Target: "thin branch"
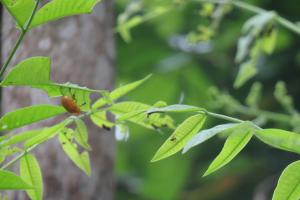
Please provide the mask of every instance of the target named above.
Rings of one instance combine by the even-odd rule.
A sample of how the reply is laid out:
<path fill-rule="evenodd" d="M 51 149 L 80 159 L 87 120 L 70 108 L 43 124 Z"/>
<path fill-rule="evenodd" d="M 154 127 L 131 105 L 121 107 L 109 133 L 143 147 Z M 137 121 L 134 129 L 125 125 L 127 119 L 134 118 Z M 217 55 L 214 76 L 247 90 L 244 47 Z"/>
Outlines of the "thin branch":
<path fill-rule="evenodd" d="M 6 70 L 15 54 L 30 27 L 32 21 L 37 11 L 37 10 L 40 0 L 36 0 L 36 3 L 34 8 L 27 22 L 24 27 L 21 27 L 21 32 L 18 38 L 16 43 L 13 48 L 9 54 L 9 55 L 0 71 L 0 80 L 1 80 Z"/>
<path fill-rule="evenodd" d="M 234 5 L 234 6 L 251 12 L 259 14 L 263 13 L 268 12 L 268 11 L 258 7 L 245 2 L 240 1 L 236 1 L 214 0 L 194 0 L 192 1 L 201 2 L 215 3 L 226 4 L 230 4 Z M 284 18 L 277 14 L 275 17 L 275 20 L 284 27 L 299 35 L 300 35 L 300 27 L 298 26 L 294 23 Z"/>

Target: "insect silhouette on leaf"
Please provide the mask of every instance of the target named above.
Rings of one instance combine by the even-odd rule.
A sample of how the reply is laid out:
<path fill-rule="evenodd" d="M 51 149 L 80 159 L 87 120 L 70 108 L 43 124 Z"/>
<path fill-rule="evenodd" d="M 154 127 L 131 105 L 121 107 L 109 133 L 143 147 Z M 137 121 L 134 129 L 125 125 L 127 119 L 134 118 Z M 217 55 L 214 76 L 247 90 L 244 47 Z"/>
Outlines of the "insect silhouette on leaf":
<path fill-rule="evenodd" d="M 61 105 L 70 113 L 75 115 L 79 115 L 81 112 L 81 110 L 79 106 L 77 105 L 75 100 L 71 97 L 67 96 L 63 96 L 61 99 Z"/>
<path fill-rule="evenodd" d="M 79 115 L 81 112 L 81 108 L 79 108 L 87 103 L 85 103 L 81 104 L 83 105 L 78 105 L 77 102 L 76 97 L 74 92 L 73 94 L 71 88 L 69 88 L 69 92 L 70 93 L 66 94 L 61 90 L 61 94 L 63 95 L 61 99 L 61 105 L 70 113 L 75 115 Z"/>
<path fill-rule="evenodd" d="M 177 139 L 174 135 L 170 140 L 170 141 L 175 142 L 176 142 Z"/>

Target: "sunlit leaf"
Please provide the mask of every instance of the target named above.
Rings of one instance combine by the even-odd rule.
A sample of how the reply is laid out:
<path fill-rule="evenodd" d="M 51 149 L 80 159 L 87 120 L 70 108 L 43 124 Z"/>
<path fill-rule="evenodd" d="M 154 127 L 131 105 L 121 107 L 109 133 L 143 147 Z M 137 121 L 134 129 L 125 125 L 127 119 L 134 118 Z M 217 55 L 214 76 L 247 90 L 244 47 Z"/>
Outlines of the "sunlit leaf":
<path fill-rule="evenodd" d="M 31 15 L 33 11 L 35 5 L 35 1 L 33 0 L 1 0 L 1 2 L 12 16 L 13 16 L 17 23 L 20 27 L 23 27 Z"/>
<path fill-rule="evenodd" d="M 238 155 L 238 154 L 246 145 L 250 140 L 251 139 L 253 134 L 252 133 L 251 126 L 247 123 L 243 123 L 237 128 L 233 132 L 227 139 L 222 150 L 218 156 L 216 157 L 207 170 L 203 176 L 207 176 L 212 173 L 216 171 L 230 162 L 234 157 Z"/>
<path fill-rule="evenodd" d="M 21 190 L 32 189 L 32 186 L 26 183 L 25 181 L 15 174 L 11 172 L 0 169 L 0 190 Z"/>
<path fill-rule="evenodd" d="M 0 148 L 3 147 L 13 145 L 18 143 L 23 142 L 36 136 L 43 131 L 43 129 L 40 129 L 36 130 L 32 130 L 23 132 L 12 136 L 1 142 L 0 143 Z"/>
<path fill-rule="evenodd" d="M 101 128 L 110 129 L 114 126 L 114 123 L 109 121 L 107 118 L 106 113 L 107 112 L 98 112 L 91 114 L 90 117 L 93 123 Z"/>
<path fill-rule="evenodd" d="M 121 118 L 124 114 L 128 120 L 128 121 L 132 122 L 150 129 L 163 127 L 174 128 L 174 124 L 173 120 L 170 116 L 166 115 L 162 115 L 158 113 L 154 113 L 150 115 L 146 114 L 146 111 L 150 109 L 152 106 L 138 102 L 130 101 L 124 101 L 126 102 L 117 103 L 112 105 L 110 109 L 111 112 Z M 130 117 L 128 117 L 128 112 L 129 114 Z"/>
<path fill-rule="evenodd" d="M 255 132 L 255 134 L 260 140 L 269 145 L 273 147 L 292 152 L 300 154 L 300 135 L 296 133 L 278 129 L 262 129 L 264 130 L 259 130 Z"/>
<path fill-rule="evenodd" d="M 9 85 L 18 86 L 28 86 L 46 84 L 50 82 L 50 68 L 51 62 L 49 58 L 47 57 L 32 57 L 22 61 L 13 68 L 4 79 L 1 83 L 1 86 L 11 86 Z"/>
<path fill-rule="evenodd" d="M 5 114 L 0 120 L 0 131 L 9 130 L 17 128 L 43 120 L 53 117 L 66 112 L 64 108 L 60 106 L 50 105 L 34 105 L 36 106 L 31 106 L 19 109 L 16 110 Z"/>
<path fill-rule="evenodd" d="M 81 169 L 83 171 L 89 176 L 91 175 L 91 171 L 90 164 L 89 156 L 87 152 L 79 153 L 74 143 L 72 143 L 66 135 L 66 132 L 63 132 L 59 134 L 59 140 L 64 151 L 77 167 Z M 71 129 L 67 129 L 70 131 L 71 131 Z"/>
<path fill-rule="evenodd" d="M 296 161 L 287 166 L 287 167 L 283 172 L 280 177 L 277 185 L 274 192 L 272 200 L 299 200 L 300 198 L 300 171 L 300 161 Z"/>
<path fill-rule="evenodd" d="M 183 122 L 178 127 L 174 132 L 165 142 L 159 149 L 154 156 L 152 160 L 152 162 L 154 162 L 163 159 L 172 155 L 176 153 L 182 149 L 186 143 L 188 141 L 201 129 L 206 119 L 206 116 L 201 114 L 197 114 L 188 118 Z"/>
<path fill-rule="evenodd" d="M 27 193 L 29 197 L 33 200 L 41 200 L 43 195 L 43 183 L 41 171 L 39 164 L 37 160 L 34 156 L 30 154 L 27 154 L 21 158 L 20 161 L 20 174 L 21 178 L 29 184 L 33 186 L 33 189 L 29 190 L 26 190 Z"/>
<path fill-rule="evenodd" d="M 184 147 L 183 152 L 184 153 L 185 153 L 192 148 L 202 143 L 211 138 L 217 134 L 225 130 L 227 130 L 234 127 L 238 125 L 237 123 L 229 123 L 231 124 L 226 124 L 218 125 L 212 128 L 201 131 L 197 134 L 190 140 L 187 143 Z"/>
<path fill-rule="evenodd" d="M 40 144 L 52 138 L 60 132 L 69 122 L 69 120 L 66 120 L 54 126 L 45 128 L 40 131 L 42 132 L 38 132 L 38 133 L 36 136 L 29 139 L 24 143 L 24 147 L 28 149 L 29 148 L 35 145 Z"/>
<path fill-rule="evenodd" d="M 91 148 L 88 142 L 88 133 L 87 128 L 85 124 L 82 120 L 77 118 L 75 121 L 77 128 L 76 126 L 75 133 L 75 138 L 78 143 L 83 147 L 88 150 L 91 150 Z"/>
<path fill-rule="evenodd" d="M 111 102 L 112 101 L 116 100 L 122 97 L 138 87 L 151 77 L 151 75 L 149 75 L 142 79 L 128 84 L 120 87 L 114 90 L 110 93 L 108 97 L 104 98 L 102 98 L 98 100 L 93 104 L 92 108 L 98 108 L 108 103 L 107 100 L 108 98 Z"/>
<path fill-rule="evenodd" d="M 25 60 L 20 63 L 13 68 L 3 80 L 0 85 L 5 87 L 6 86 L 28 86 L 34 88 L 40 89 L 44 91 L 51 97 L 68 96 L 74 99 L 79 107 L 83 110 L 89 110 L 90 104 L 90 94 L 94 92 L 95 93 L 99 93 L 103 91 L 90 89 L 86 87 L 82 87 L 75 84 L 69 83 L 55 83 L 50 80 L 50 59 L 46 57 L 33 57 Z"/>
<path fill-rule="evenodd" d="M 69 0 L 53 0 L 43 6 L 36 14 L 34 18 L 30 27 L 35 27 L 49 22 L 52 21 L 60 19 L 64 17 L 81 14 L 90 13 L 92 12 L 93 8 L 100 0 L 75 0 L 77 1 Z"/>

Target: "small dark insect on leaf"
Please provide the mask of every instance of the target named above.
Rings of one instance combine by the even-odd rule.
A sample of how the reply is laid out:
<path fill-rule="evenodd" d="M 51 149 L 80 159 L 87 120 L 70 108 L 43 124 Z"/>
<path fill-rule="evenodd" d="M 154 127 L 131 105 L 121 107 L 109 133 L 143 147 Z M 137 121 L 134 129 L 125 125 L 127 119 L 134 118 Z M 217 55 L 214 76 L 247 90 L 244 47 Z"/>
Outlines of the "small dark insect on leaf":
<path fill-rule="evenodd" d="M 67 143 L 63 142 L 62 141 L 62 145 L 65 145 Z"/>
<path fill-rule="evenodd" d="M 101 126 L 106 130 L 109 130 L 107 131 L 111 130 L 111 128 L 105 125 Z"/>
<path fill-rule="evenodd" d="M 170 141 L 175 142 L 177 139 L 174 135 L 170 140 Z"/>
<path fill-rule="evenodd" d="M 75 100 L 71 97 L 67 96 L 63 96 L 61 99 L 61 105 L 70 113 L 75 115 L 79 115 L 81 112 L 81 110 L 79 106 L 77 105 Z"/>
<path fill-rule="evenodd" d="M 158 129 L 160 128 L 154 124 L 151 124 L 152 127 L 157 130 Z"/>

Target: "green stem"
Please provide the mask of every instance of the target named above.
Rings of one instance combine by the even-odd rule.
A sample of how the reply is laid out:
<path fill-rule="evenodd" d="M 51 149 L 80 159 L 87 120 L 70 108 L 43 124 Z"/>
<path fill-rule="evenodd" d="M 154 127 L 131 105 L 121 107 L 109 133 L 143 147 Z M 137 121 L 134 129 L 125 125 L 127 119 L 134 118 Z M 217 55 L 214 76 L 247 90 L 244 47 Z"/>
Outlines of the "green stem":
<path fill-rule="evenodd" d="M 18 38 L 16 43 L 13 48 L 9 54 L 9 55 L 0 71 L 0 80 L 1 80 L 6 70 L 15 54 L 20 45 L 24 38 L 27 32 L 28 31 L 35 14 L 36 14 L 37 10 L 40 0 L 36 0 L 36 3 L 34 8 L 30 16 L 28 21 L 27 22 L 24 27 L 21 27 L 21 32 Z"/>
<path fill-rule="evenodd" d="M 230 4 L 234 5 L 234 6 L 251 12 L 259 14 L 263 13 L 268 12 L 268 11 L 258 7 L 252 5 L 245 2 L 240 1 L 236 1 L 232 0 L 233 1 L 217 0 L 193 0 L 197 2 L 202 2 L 226 4 Z M 286 19 L 282 17 L 277 14 L 275 18 L 276 21 L 284 27 L 299 35 L 300 35 L 300 27 Z"/>
<path fill-rule="evenodd" d="M 34 149 L 37 146 L 39 145 L 35 145 L 35 146 L 33 146 L 27 149 L 13 159 L 1 167 L 1 170 L 4 170 L 8 168 L 19 160 L 23 157 L 28 153 Z"/>
<path fill-rule="evenodd" d="M 264 117 L 269 120 L 271 121 L 285 123 L 290 124 L 291 118 L 291 116 L 289 115 L 277 113 L 272 112 L 268 111 L 258 110 L 260 109 L 254 109 L 243 106 L 239 106 L 237 109 L 238 112 L 242 114 L 244 114 L 250 116 L 256 116 L 256 117 L 260 116 Z"/>
<path fill-rule="evenodd" d="M 205 110 L 203 111 L 199 111 L 199 113 L 202 113 L 215 118 L 220 119 L 227 121 L 233 122 L 236 123 L 241 123 L 245 121 L 235 118 L 220 114 L 212 112 L 210 112 Z"/>

